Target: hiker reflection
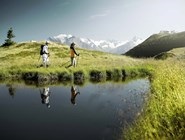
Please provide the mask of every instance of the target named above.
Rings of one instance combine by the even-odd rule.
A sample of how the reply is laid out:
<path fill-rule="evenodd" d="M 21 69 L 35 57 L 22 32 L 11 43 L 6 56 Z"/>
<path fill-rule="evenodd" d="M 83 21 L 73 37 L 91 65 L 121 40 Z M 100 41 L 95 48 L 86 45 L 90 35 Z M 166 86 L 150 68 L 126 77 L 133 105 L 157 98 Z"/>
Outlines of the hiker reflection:
<path fill-rule="evenodd" d="M 73 85 L 71 87 L 71 103 L 74 105 L 76 105 L 75 99 L 78 94 L 80 94 L 79 90 L 77 93 L 76 87 Z"/>
<path fill-rule="evenodd" d="M 41 100 L 42 104 L 46 104 L 47 107 L 50 108 L 49 98 L 50 96 L 49 87 L 44 87 L 43 90 L 40 90 Z"/>
<path fill-rule="evenodd" d="M 7 87 L 8 87 L 9 95 L 13 97 L 12 98 L 14 97 L 16 92 L 16 88 L 14 87 L 12 86 L 14 85 L 8 84 Z"/>

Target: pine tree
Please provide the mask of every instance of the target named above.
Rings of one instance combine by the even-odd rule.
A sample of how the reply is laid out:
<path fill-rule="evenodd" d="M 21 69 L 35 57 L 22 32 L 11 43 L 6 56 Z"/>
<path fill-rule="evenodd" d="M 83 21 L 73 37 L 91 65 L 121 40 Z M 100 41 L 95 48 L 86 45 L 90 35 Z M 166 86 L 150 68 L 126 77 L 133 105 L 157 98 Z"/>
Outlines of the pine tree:
<path fill-rule="evenodd" d="M 9 46 L 15 44 L 14 40 L 13 42 L 12 39 L 13 38 L 16 36 L 13 34 L 13 30 L 12 27 L 8 30 L 7 35 L 7 39 L 6 39 L 4 44 L 2 45 L 5 46 Z"/>

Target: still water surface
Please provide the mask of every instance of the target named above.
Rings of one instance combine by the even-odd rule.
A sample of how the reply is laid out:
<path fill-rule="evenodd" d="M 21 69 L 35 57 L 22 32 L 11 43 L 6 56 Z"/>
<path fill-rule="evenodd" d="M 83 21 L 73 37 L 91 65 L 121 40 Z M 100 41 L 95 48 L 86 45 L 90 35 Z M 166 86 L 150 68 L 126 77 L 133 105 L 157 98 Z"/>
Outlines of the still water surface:
<path fill-rule="evenodd" d="M 118 139 L 121 133 L 121 128 L 133 122 L 133 121 L 142 108 L 145 98 L 150 91 L 150 84 L 148 79 L 139 79 L 125 83 L 116 83 L 110 82 L 94 84 L 90 83 L 80 86 L 74 85 L 66 86 L 62 85 L 42 87 L 37 87 L 21 85 L 14 85 L 0 84 L 0 140 L 111 140 Z"/>

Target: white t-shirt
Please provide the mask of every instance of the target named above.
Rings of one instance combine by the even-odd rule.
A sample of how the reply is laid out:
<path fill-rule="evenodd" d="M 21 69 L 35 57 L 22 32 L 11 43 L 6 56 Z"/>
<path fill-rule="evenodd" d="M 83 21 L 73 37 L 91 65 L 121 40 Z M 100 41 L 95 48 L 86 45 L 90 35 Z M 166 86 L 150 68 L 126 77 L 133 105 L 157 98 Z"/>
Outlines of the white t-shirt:
<path fill-rule="evenodd" d="M 48 53 L 48 46 L 46 45 L 44 45 L 43 50 L 43 52 Z"/>

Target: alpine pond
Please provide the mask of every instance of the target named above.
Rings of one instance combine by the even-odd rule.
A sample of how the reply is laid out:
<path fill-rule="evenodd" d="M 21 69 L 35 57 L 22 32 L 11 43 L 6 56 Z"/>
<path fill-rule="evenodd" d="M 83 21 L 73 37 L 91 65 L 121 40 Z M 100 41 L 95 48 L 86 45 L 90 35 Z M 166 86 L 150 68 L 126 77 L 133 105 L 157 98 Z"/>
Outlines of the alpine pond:
<path fill-rule="evenodd" d="M 22 139 L 27 140 L 50 140 L 52 139 L 59 140 L 63 139 L 68 140 L 78 139 L 76 140 L 103 140 L 101 139 L 111 140 L 118 139 L 122 131 L 121 130 L 134 121 L 136 117 L 142 109 L 143 105 L 148 93 L 150 92 L 150 85 L 148 78 L 133 80 L 126 83 L 117 83 L 111 82 L 92 84 L 94 83 L 88 83 L 82 86 L 72 84 L 51 86 L 44 86 L 40 87 L 28 86 L 21 84 L 0 84 L 0 125 L 1 123 L 0 132 L 0 139 L 10 140 L 14 139 L 18 140 Z"/>

